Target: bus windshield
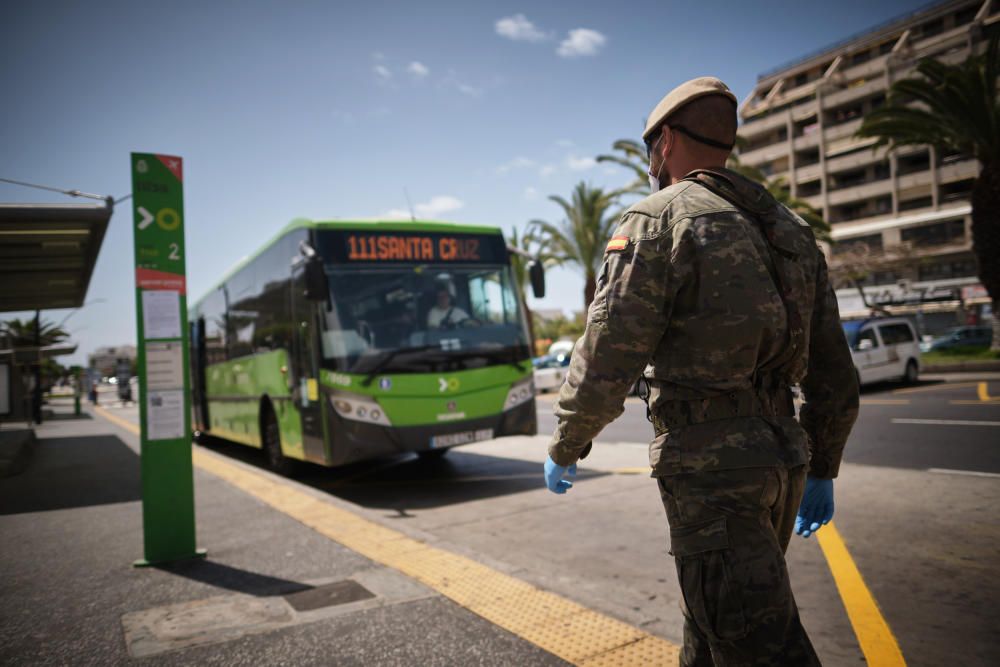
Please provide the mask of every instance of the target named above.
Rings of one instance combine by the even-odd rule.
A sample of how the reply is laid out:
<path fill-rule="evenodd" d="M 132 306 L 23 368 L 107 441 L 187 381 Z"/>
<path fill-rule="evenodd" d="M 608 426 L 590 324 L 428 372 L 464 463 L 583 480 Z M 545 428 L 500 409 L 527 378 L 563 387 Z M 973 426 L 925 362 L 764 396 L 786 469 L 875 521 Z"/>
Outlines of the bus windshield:
<path fill-rule="evenodd" d="M 333 370 L 352 373 L 439 372 L 521 361 L 529 357 L 528 344 L 518 298 L 509 266 L 493 264 L 444 265 L 426 264 L 405 264 L 354 266 L 326 264 L 331 298 L 323 313 L 322 350 L 325 366 Z"/>

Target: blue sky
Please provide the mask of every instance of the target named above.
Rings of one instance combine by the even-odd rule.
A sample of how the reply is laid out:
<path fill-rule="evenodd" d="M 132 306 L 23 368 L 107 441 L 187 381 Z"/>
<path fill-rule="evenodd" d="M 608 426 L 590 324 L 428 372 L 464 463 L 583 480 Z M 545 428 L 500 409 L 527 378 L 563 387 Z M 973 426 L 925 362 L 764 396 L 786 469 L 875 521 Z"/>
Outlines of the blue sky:
<path fill-rule="evenodd" d="M 121 197 L 130 190 L 129 152 L 164 152 L 184 157 L 189 292 L 196 299 L 239 259 L 252 253 L 292 218 L 373 217 L 406 211 L 406 189 L 419 216 L 521 229 L 533 217 L 557 221 L 560 210 L 546 196 L 568 193 L 579 179 L 614 188 L 629 178 L 623 170 L 592 162 L 618 138 L 638 138 L 646 114 L 671 87 L 699 75 L 718 75 L 743 99 L 761 72 L 923 4 L 896 0 L 764 2 L 454 2 L 22 2 L 6 4 L 0 28 L 0 119 L 0 176 Z M 48 311 L 44 317 L 65 323 L 81 347 L 68 361 L 80 362 L 97 346 L 135 342 L 131 205 L 125 202 L 114 214 L 87 296 L 93 303 L 76 312 Z M 549 271 L 549 296 L 531 307 L 581 309 L 582 277 L 570 270 Z M 0 202 L 70 201 L 67 197 L 0 184 Z"/>

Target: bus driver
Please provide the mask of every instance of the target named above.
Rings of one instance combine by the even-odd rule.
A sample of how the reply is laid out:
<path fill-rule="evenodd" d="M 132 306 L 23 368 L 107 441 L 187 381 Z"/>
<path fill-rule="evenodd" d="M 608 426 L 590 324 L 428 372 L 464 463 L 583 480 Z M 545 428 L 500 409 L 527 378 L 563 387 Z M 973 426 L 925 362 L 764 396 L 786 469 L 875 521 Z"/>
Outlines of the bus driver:
<path fill-rule="evenodd" d="M 445 329 L 452 328 L 465 320 L 469 319 L 469 315 L 462 309 L 452 304 L 452 297 L 449 287 L 445 284 L 439 284 L 436 289 L 436 304 L 429 310 L 427 318 L 427 325 L 429 329 Z"/>

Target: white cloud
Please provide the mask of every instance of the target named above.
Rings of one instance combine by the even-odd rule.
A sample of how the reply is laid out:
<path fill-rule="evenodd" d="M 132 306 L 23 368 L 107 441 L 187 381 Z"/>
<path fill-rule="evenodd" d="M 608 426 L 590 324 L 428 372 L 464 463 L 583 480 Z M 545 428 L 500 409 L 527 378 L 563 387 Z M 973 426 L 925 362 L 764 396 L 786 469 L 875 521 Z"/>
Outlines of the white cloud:
<path fill-rule="evenodd" d="M 591 169 L 597 164 L 596 160 L 592 157 L 579 157 L 571 155 L 566 160 L 566 164 L 571 170 L 580 171 Z"/>
<path fill-rule="evenodd" d="M 477 99 L 483 97 L 485 90 L 483 87 L 474 86 L 460 79 L 454 70 L 449 70 L 448 74 L 438 83 L 438 88 L 452 88 L 456 89 L 463 94 Z"/>
<path fill-rule="evenodd" d="M 383 80 L 387 80 L 391 79 L 392 75 L 391 71 L 387 67 L 383 65 L 379 64 L 374 66 L 373 70 L 378 77 Z"/>
<path fill-rule="evenodd" d="M 419 219 L 433 219 L 440 218 L 445 214 L 463 208 L 465 203 L 455 197 L 448 195 L 433 196 L 429 201 L 415 204 L 413 208 L 414 215 Z M 394 208 L 383 213 L 382 217 L 393 219 L 411 219 L 410 211 L 404 209 Z"/>
<path fill-rule="evenodd" d="M 418 61 L 413 61 L 407 66 L 407 71 L 415 77 L 419 79 L 426 77 L 430 71 L 428 67 Z"/>
<path fill-rule="evenodd" d="M 565 139 L 561 139 L 556 142 L 556 146 L 564 148 L 571 148 L 575 146 L 575 143 L 571 140 Z"/>
<path fill-rule="evenodd" d="M 507 162 L 496 167 L 495 171 L 499 174 L 504 174 L 516 169 L 520 169 L 529 168 L 535 166 L 535 161 L 525 157 L 519 156 Z"/>
<path fill-rule="evenodd" d="M 539 171 L 539 176 L 546 177 L 556 172 L 556 167 L 550 164 L 546 164 L 541 167 Z"/>
<path fill-rule="evenodd" d="M 539 193 L 537 189 L 529 185 L 523 192 L 523 196 L 526 200 L 533 201 L 538 199 Z"/>
<path fill-rule="evenodd" d="M 495 24 L 495 30 L 498 35 L 514 41 L 521 41 L 538 42 L 546 40 L 549 36 L 540 30 L 529 20 L 521 13 L 497 20 Z"/>
<path fill-rule="evenodd" d="M 603 34 L 597 31 L 585 28 L 580 28 L 569 31 L 567 38 L 561 42 L 557 50 L 557 54 L 562 57 L 568 58 L 584 56 L 595 56 L 608 40 Z"/>

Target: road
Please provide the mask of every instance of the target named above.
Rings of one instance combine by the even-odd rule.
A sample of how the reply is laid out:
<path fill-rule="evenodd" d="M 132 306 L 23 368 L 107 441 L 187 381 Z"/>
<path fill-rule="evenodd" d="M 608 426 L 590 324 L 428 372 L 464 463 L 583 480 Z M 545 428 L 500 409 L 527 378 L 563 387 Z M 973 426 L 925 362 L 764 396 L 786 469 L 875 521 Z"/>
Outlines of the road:
<path fill-rule="evenodd" d="M 1000 419 L 1000 380 L 985 383 L 957 378 L 957 382 L 925 381 L 912 388 L 882 383 L 863 388 L 861 398 L 862 410 L 845 453 L 845 461 L 859 464 L 924 470 L 942 469 L 1000 474 L 1000 447 L 990 446 L 1000 438 L 1000 424 L 978 424 Z M 645 407 L 640 399 L 627 398 L 624 414 L 604 430 L 598 441 L 607 442 L 646 442 L 652 438 L 652 428 L 645 418 Z M 557 394 L 547 393 L 538 398 L 539 433 L 551 433 L 555 426 L 552 406 Z M 986 393 L 980 396 L 980 387 L 986 384 Z"/>
<path fill-rule="evenodd" d="M 861 410 L 837 484 L 836 538 L 846 547 L 843 556 L 830 555 L 833 531 L 827 532 L 822 550 L 815 539 L 794 538 L 787 560 L 803 621 L 826 665 L 892 664 L 890 647 L 898 647 L 907 665 L 1000 665 L 1000 641 L 993 621 L 1000 615 L 1000 524 L 994 510 L 1000 503 L 1000 379 L 953 378 L 912 387 L 876 386 L 863 391 Z M 442 461 L 422 461 L 408 455 L 330 470 L 305 465 L 289 485 L 303 485 L 350 503 L 385 524 L 395 526 L 675 643 L 681 641 L 681 616 L 673 566 L 666 556 L 666 527 L 656 488 L 644 472 L 650 429 L 642 402 L 629 398 L 625 413 L 602 433 L 570 493 L 556 498 L 541 488 L 540 465 L 554 420 L 551 411 L 553 394 L 538 397 L 541 434 L 532 438 L 507 438 L 458 448 Z M 856 568 L 876 605 L 873 617 L 888 630 L 863 614 L 864 596 L 842 579 L 845 569 Z M 258 451 L 215 441 L 208 448 L 254 465 L 263 465 Z M 134 407 L 112 409 L 134 422 Z M 211 548 L 210 534 L 202 540 Z"/>

